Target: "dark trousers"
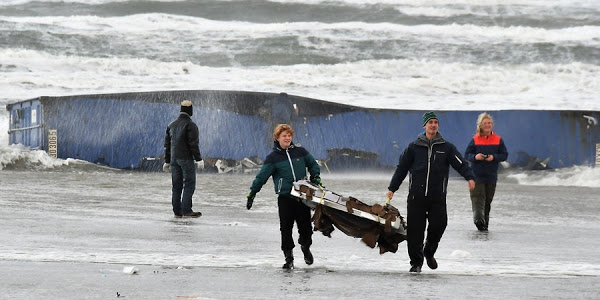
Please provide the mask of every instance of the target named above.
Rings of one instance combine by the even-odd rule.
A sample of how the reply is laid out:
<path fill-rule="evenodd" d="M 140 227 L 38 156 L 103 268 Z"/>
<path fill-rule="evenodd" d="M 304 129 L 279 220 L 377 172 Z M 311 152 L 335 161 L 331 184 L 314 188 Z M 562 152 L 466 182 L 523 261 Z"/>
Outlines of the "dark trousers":
<path fill-rule="evenodd" d="M 491 205 L 495 192 L 496 186 L 495 182 L 490 184 L 483 182 L 476 182 L 475 187 L 471 192 L 470 190 L 470 196 L 472 203 L 473 219 L 475 223 L 481 222 L 487 229 L 489 222 L 489 216 L 491 209 Z"/>
<path fill-rule="evenodd" d="M 194 160 L 173 159 L 171 162 L 172 188 L 172 204 L 174 215 L 184 215 L 192 212 L 192 197 L 195 191 L 196 183 L 196 165 Z"/>
<path fill-rule="evenodd" d="M 297 224 L 299 236 L 298 243 L 303 246 L 310 247 L 312 243 L 312 234 L 313 232 L 311 222 L 311 215 L 310 208 L 305 205 L 295 197 L 289 196 L 279 195 L 278 200 L 278 207 L 280 223 L 281 239 L 281 248 L 283 251 L 292 250 L 295 246 L 292 235 L 294 221 Z"/>
<path fill-rule="evenodd" d="M 446 201 L 445 196 L 437 197 L 416 197 L 409 194 L 407 202 L 407 244 L 410 261 L 411 266 L 422 266 L 425 257 L 433 257 L 447 225 L 447 218 Z M 425 237 L 425 230 L 427 230 L 427 235 L 425 245 L 423 244 Z"/>

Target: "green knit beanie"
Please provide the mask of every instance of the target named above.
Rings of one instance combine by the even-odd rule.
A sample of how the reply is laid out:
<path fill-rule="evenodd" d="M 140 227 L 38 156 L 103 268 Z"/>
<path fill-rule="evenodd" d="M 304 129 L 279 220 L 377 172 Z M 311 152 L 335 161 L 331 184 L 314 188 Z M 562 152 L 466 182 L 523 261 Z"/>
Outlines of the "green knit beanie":
<path fill-rule="evenodd" d="M 433 119 L 437 119 L 439 121 L 438 117 L 432 112 L 428 112 L 424 114 L 422 118 L 423 120 L 423 126 L 425 126 L 429 120 Z"/>

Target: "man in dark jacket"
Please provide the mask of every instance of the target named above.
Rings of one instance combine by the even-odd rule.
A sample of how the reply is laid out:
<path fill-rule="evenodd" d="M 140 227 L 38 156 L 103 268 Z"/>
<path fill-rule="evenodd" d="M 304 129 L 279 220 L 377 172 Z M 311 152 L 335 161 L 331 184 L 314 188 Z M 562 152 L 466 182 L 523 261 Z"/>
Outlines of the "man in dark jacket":
<path fill-rule="evenodd" d="M 506 147 L 502 138 L 493 131 L 493 120 L 491 116 L 484 112 L 478 116 L 477 122 L 476 133 L 471 140 L 465 151 L 465 158 L 471 163 L 476 179 L 475 187 L 470 193 L 472 203 L 473 219 L 476 226 L 479 231 L 488 231 L 489 220 L 489 216 L 491 209 L 491 204 L 495 193 L 499 163 L 508 159 L 508 152 Z"/>
<path fill-rule="evenodd" d="M 292 141 L 294 131 L 288 124 L 279 124 L 273 132 L 274 144 L 273 151 L 267 156 L 263 165 L 252 183 L 247 199 L 247 210 L 252 207 L 255 196 L 272 175 L 275 192 L 278 196 L 278 206 L 281 236 L 281 248 L 284 254 L 285 260 L 284 269 L 293 269 L 293 250 L 295 246 L 292 236 L 293 226 L 296 221 L 299 234 L 298 242 L 304 255 L 305 263 L 309 265 L 313 263 L 313 256 L 309 248 L 312 243 L 312 229 L 310 208 L 302 203 L 299 199 L 290 194 L 294 182 L 306 177 L 308 168 L 311 181 L 321 185 L 320 169 L 315 159 L 305 148 L 295 145 Z"/>
<path fill-rule="evenodd" d="M 437 116 L 432 112 L 428 112 L 423 115 L 423 125 L 425 132 L 420 134 L 416 141 L 409 144 L 400 157 L 397 167 L 388 188 L 387 197 L 391 199 L 408 173 L 410 173 L 409 190 L 407 202 L 407 244 L 411 267 L 410 272 L 420 272 L 425 257 L 428 266 L 432 269 L 436 269 L 438 265 L 434 257 L 436 250 L 447 225 L 446 196 L 450 165 L 459 172 L 468 182 L 469 189 L 472 190 L 475 184 L 473 174 L 468 164 L 462 157 L 454 145 L 444 140 L 438 131 L 439 125 Z M 425 231 L 428 220 L 427 237 L 424 246 Z"/>
<path fill-rule="evenodd" d="M 172 178 L 172 205 L 175 218 L 188 217 L 198 218 L 203 214 L 192 211 L 192 197 L 194 193 L 196 184 L 196 172 L 197 168 L 203 169 L 204 165 L 199 148 L 199 131 L 197 126 L 191 119 L 193 112 L 192 102 L 188 100 L 184 100 L 181 104 L 181 109 L 179 117 L 167 126 L 164 145 L 165 149 L 165 162 L 162 169 L 166 172 L 171 172 Z"/>

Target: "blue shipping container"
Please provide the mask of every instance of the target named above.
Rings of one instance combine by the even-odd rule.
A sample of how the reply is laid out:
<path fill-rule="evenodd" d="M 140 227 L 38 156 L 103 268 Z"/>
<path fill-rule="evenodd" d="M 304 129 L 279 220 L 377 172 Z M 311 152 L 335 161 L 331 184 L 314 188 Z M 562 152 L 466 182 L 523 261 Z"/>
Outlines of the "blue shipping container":
<path fill-rule="evenodd" d="M 239 160 L 245 157 L 266 157 L 272 146 L 272 131 L 278 123 L 289 123 L 296 130 L 294 141 L 303 145 L 318 159 L 328 163 L 331 169 L 394 168 L 403 149 L 422 131 L 421 117 L 424 111 L 363 108 L 285 94 L 232 91 L 161 91 L 153 92 L 67 96 L 61 97 L 41 97 L 7 105 L 10 115 L 9 142 L 56 153 L 59 158 L 76 158 L 116 168 L 138 168 L 144 157 L 160 157 L 163 153 L 163 140 L 167 124 L 178 116 L 181 100 L 192 100 L 194 107 L 193 119 L 200 129 L 200 146 L 203 157 Z M 503 138 L 509 150 L 509 162 L 514 165 L 523 166 L 532 161 L 545 161 L 550 168 L 595 164 L 600 142 L 600 113 L 595 111 L 502 110 L 489 112 L 495 119 L 495 129 Z M 440 131 L 447 140 L 453 143 L 463 152 L 474 133 L 476 118 L 481 111 L 437 111 L 440 123 Z"/>

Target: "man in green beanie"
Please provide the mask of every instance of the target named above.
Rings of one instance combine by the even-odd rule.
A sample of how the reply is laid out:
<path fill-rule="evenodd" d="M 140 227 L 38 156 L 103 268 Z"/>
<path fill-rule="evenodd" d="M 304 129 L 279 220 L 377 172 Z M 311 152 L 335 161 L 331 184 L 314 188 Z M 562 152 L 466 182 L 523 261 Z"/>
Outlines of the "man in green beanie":
<path fill-rule="evenodd" d="M 407 244 L 411 267 L 409 271 L 419 273 L 425 257 L 428 266 L 432 269 L 436 269 L 438 265 L 434 257 L 436 250 L 447 225 L 446 196 L 450 165 L 468 181 L 469 190 L 473 189 L 475 185 L 473 173 L 468 163 L 463 158 L 454 145 L 444 140 L 442 136 L 438 131 L 439 127 L 438 117 L 432 112 L 428 112 L 423 115 L 423 127 L 425 131 L 418 135 L 417 140 L 409 144 L 400 157 L 397 167 L 388 188 L 387 197 L 391 200 L 408 173 L 410 173 L 410 183 L 407 204 Z M 424 232 L 427 228 L 427 235 L 426 240 Z"/>

